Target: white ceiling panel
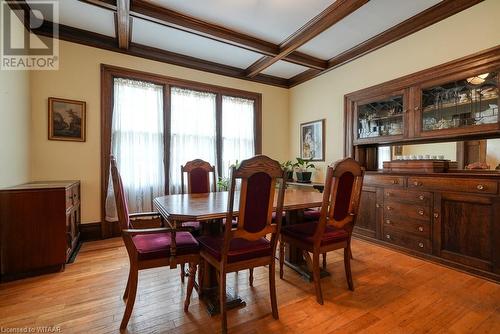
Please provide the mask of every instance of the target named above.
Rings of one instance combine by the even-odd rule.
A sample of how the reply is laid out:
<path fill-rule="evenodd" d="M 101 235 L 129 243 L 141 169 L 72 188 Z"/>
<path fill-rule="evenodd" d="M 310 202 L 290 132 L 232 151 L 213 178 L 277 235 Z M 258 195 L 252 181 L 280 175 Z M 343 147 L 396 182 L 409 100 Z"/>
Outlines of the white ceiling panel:
<path fill-rule="evenodd" d="M 268 67 L 261 73 L 288 79 L 308 69 L 308 68 L 303 66 L 284 61 L 279 61 Z"/>
<path fill-rule="evenodd" d="M 261 57 L 260 54 L 223 43 L 214 40 L 178 30 L 140 19 L 133 18 L 132 39 L 133 42 L 177 53 L 206 60 L 240 68 L 246 68 Z"/>
<path fill-rule="evenodd" d="M 336 0 L 209 0 L 149 0 L 154 4 L 206 21 L 277 44 L 280 43 L 306 23 L 332 4 Z"/>
<path fill-rule="evenodd" d="M 112 11 L 104 9 L 75 0 L 57 0 L 59 9 L 59 17 L 52 20 L 58 23 L 77 28 L 109 36 L 115 37 L 115 24 L 114 15 Z M 31 0 L 26 2 L 30 4 L 36 3 L 37 1 Z"/>
<path fill-rule="evenodd" d="M 325 59 L 329 59 L 355 46 L 411 17 L 428 8 L 440 2 L 440 0 L 371 0 L 359 9 L 298 49 L 300 51 L 319 58 Z"/>

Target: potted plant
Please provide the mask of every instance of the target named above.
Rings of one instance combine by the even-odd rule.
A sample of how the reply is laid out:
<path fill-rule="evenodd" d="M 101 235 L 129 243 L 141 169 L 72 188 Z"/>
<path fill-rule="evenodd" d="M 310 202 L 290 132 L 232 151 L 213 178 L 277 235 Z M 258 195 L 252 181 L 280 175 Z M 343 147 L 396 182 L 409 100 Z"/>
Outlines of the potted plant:
<path fill-rule="evenodd" d="M 296 159 L 297 161 L 293 166 L 297 169 L 296 173 L 297 177 L 297 182 L 305 183 L 309 183 L 311 182 L 311 178 L 312 172 L 308 171 L 308 169 L 313 169 L 315 168 L 314 164 L 310 163 L 311 161 L 312 160 L 308 160 L 297 157 Z"/>
<path fill-rule="evenodd" d="M 289 160 L 280 164 L 285 174 L 286 181 L 293 181 L 293 170 L 294 164 L 292 163 L 293 162 Z"/>

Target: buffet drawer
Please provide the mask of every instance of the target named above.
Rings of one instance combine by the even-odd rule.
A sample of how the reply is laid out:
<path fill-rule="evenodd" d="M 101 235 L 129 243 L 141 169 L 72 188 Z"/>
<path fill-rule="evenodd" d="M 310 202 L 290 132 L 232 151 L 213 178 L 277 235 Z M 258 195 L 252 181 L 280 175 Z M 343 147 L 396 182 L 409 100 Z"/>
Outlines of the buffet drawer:
<path fill-rule="evenodd" d="M 383 240 L 390 243 L 424 253 L 431 253 L 432 249 L 432 245 L 429 238 L 415 236 L 387 226 L 383 226 Z"/>
<path fill-rule="evenodd" d="M 430 222 L 416 220 L 407 218 L 393 217 L 384 217 L 383 223 L 384 227 L 389 227 L 387 228 L 396 229 L 405 232 L 411 233 L 418 237 L 425 238 L 429 239 L 431 235 L 431 226 Z"/>
<path fill-rule="evenodd" d="M 384 219 L 390 219 L 396 217 L 405 217 L 418 220 L 430 221 L 431 213 L 430 206 L 419 205 L 404 203 L 393 201 L 384 201 Z"/>
<path fill-rule="evenodd" d="M 404 177 L 399 176 L 381 175 L 365 175 L 363 181 L 364 185 L 376 186 L 391 187 L 397 187 L 401 188 L 404 187 Z"/>
<path fill-rule="evenodd" d="M 439 178 L 417 177 L 408 177 L 408 189 L 421 189 L 441 191 L 464 192 L 488 194 L 497 194 L 498 190 L 498 184 L 496 181 L 479 179 L 451 178 Z"/>
<path fill-rule="evenodd" d="M 411 191 L 395 189 L 384 189 L 384 197 L 386 201 L 391 201 L 398 202 L 415 204 L 419 205 L 428 206 L 432 203 L 432 193 L 428 192 L 420 191 Z"/>

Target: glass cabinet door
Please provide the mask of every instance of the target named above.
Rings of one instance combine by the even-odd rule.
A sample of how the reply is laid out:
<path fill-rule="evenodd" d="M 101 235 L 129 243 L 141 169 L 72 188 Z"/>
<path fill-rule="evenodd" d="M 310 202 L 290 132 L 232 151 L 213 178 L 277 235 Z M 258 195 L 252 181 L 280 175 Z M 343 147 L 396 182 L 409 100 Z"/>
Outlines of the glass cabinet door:
<path fill-rule="evenodd" d="M 357 140 L 370 139 L 374 139 L 379 137 L 403 135 L 404 131 L 404 99 L 402 94 L 373 102 L 357 105 Z"/>
<path fill-rule="evenodd" d="M 446 129 L 460 131 L 461 128 L 478 126 L 489 124 L 498 124 L 498 104 L 499 100 L 498 77 L 498 73 L 493 72 L 491 73 L 486 73 L 464 79 L 430 87 L 422 90 L 422 132 L 426 132 Z"/>

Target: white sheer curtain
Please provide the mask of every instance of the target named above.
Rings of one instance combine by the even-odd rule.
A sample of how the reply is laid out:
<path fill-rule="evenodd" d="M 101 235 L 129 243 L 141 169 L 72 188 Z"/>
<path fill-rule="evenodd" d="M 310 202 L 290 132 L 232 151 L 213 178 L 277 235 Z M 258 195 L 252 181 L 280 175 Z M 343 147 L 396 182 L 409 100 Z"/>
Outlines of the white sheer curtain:
<path fill-rule="evenodd" d="M 111 152 L 116 157 L 119 169 L 123 182 L 129 207 L 131 213 L 153 211 L 153 198 L 164 195 L 165 189 L 164 165 L 163 114 L 163 87 L 146 82 L 117 78 L 114 81 L 114 101 L 111 146 Z M 106 220 L 116 220 L 116 209 L 112 183 L 110 178 L 106 201 Z"/>
<path fill-rule="evenodd" d="M 255 155 L 254 123 L 254 101 L 252 100 L 228 96 L 222 96 L 222 172 L 224 177 L 228 177 L 230 165 L 242 160 L 249 158 Z"/>
<path fill-rule="evenodd" d="M 193 159 L 201 159 L 209 162 L 210 164 L 215 165 L 216 161 L 216 95 L 211 93 L 202 92 L 173 87 L 171 90 L 171 133 L 170 156 L 169 189 L 171 194 L 181 193 L 181 179 L 180 166 Z"/>

